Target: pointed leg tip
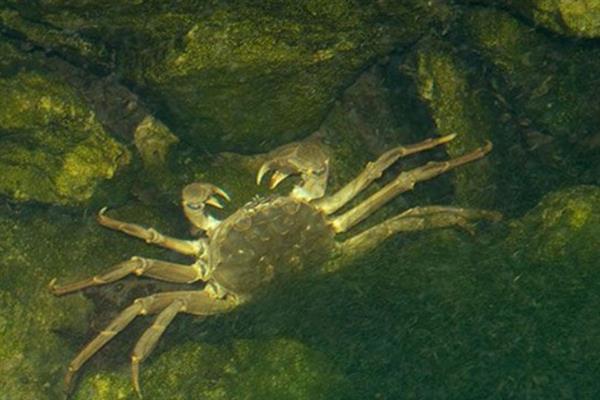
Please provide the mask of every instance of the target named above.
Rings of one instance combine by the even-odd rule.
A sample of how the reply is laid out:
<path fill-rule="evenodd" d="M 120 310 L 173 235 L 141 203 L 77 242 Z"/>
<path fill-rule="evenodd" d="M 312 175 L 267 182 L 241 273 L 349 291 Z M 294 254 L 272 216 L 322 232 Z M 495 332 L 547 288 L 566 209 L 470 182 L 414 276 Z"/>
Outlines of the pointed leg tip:
<path fill-rule="evenodd" d="M 108 208 L 109 207 L 105 206 L 104 207 L 100 209 L 97 215 L 97 221 L 101 224 L 107 220 L 109 218 L 105 215 Z"/>
<path fill-rule="evenodd" d="M 73 391 L 73 381 L 74 373 L 73 371 L 69 369 L 69 371 L 65 374 L 64 381 L 64 392 L 68 395 L 70 395 Z"/>
<path fill-rule="evenodd" d="M 64 294 L 64 292 L 58 284 L 57 286 L 57 278 L 53 278 L 49 283 L 48 286 L 48 290 L 55 296 L 59 296 L 63 294 Z"/>
<path fill-rule="evenodd" d="M 441 143 L 446 143 L 451 141 L 457 137 L 457 134 L 455 133 L 450 133 L 452 134 L 445 135 L 440 138 Z"/>
<path fill-rule="evenodd" d="M 140 360 L 137 356 L 133 355 L 131 358 L 132 383 L 134 390 L 139 398 L 142 398 L 141 388 L 139 382 L 139 364 Z"/>
<path fill-rule="evenodd" d="M 141 390 L 139 386 L 140 385 L 134 385 L 134 390 L 136 394 L 138 397 L 138 398 L 142 399 L 143 397 L 142 392 L 141 394 Z"/>

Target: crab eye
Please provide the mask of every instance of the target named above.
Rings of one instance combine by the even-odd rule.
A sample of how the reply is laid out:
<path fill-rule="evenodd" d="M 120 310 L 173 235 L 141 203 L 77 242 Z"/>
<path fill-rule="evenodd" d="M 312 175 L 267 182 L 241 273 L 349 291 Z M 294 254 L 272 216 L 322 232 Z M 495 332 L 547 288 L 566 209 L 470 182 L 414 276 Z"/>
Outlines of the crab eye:
<path fill-rule="evenodd" d="M 204 206 L 203 203 L 188 203 L 187 202 L 186 207 L 192 210 L 201 210 L 203 207 Z"/>

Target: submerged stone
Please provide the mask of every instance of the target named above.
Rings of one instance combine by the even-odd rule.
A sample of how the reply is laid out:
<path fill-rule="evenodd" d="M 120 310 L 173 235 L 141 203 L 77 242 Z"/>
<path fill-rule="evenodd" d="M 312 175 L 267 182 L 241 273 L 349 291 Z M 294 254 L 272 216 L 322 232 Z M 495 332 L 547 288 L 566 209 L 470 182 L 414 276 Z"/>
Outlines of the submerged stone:
<path fill-rule="evenodd" d="M 90 199 L 98 183 L 113 176 L 119 168 L 129 160 L 129 153 L 127 149 L 110 137 L 85 103 L 66 83 L 42 70 L 17 66 L 25 57 L 8 44 L 3 42 L 1 52 L 9 55 L 0 74 L 0 182 L 0 193 L 18 201 L 31 201 L 67 205 L 80 204 Z"/>
<path fill-rule="evenodd" d="M 596 38 L 600 37 L 600 3 L 596 0 L 534 0 L 518 1 L 504 0 L 509 6 L 533 21 L 536 25 L 540 25 L 557 33 L 572 36 L 586 38 Z"/>
<path fill-rule="evenodd" d="M 97 66 L 118 74 L 133 85 L 162 120 L 181 138 L 193 145 L 213 151 L 262 151 L 307 135 L 317 128 L 338 95 L 376 57 L 392 51 L 397 45 L 412 43 L 434 23 L 444 24 L 447 17 L 445 1 L 425 4 L 419 0 L 367 3 L 352 0 L 260 2 L 246 0 L 239 2 L 198 2 L 166 8 L 156 2 L 145 1 L 114 4 L 107 8 L 104 2 L 46 1 L 35 10 L 25 4 L 15 6 L 22 20 L 10 12 L 11 27 L 25 36 L 33 43 L 68 55 L 92 43 L 93 57 L 82 51 L 79 57 L 69 57 L 80 64 L 91 61 Z M 52 26 L 51 35 L 39 34 L 46 26 Z"/>
<path fill-rule="evenodd" d="M 419 97 L 427 107 L 437 135 L 457 134 L 457 138 L 445 146 L 449 155 L 454 158 L 463 155 L 476 148 L 484 145 L 487 141 L 496 142 L 497 133 L 503 129 L 499 125 L 497 109 L 478 76 L 478 71 L 464 61 L 450 43 L 436 40 L 423 40 L 408 58 L 408 69 L 415 68 L 415 84 Z M 495 186 L 493 181 L 496 167 L 489 159 L 497 157 L 498 149 L 484 159 L 457 169 L 453 174 L 453 182 L 458 205 L 476 207 L 491 207 L 495 201 Z"/>
<path fill-rule="evenodd" d="M 48 222 L 54 217 L 47 213 L 39 213 L 33 216 L 28 212 L 13 213 L 2 207 L 0 213 L 0 308 L 0 385 L 2 398 L 28 400 L 61 398 L 63 389 L 60 376 L 70 356 L 64 352 L 65 342 L 69 342 L 67 332 L 75 336 L 84 334 L 91 310 L 90 304 L 81 295 L 58 300 L 47 291 L 49 280 L 63 273 L 65 267 L 71 265 L 85 270 L 86 265 L 79 264 L 90 260 L 85 254 L 93 243 L 83 226 L 78 225 L 68 218 L 64 218 L 60 221 Z"/>
<path fill-rule="evenodd" d="M 600 175 L 600 164 L 598 160 L 598 126 L 600 126 L 600 103 L 596 100 L 600 89 L 600 49 L 579 42 L 556 39 L 532 29 L 525 23 L 505 12 L 477 7 L 465 13 L 455 39 L 460 45 L 471 48 L 465 55 L 482 64 L 490 85 L 490 92 L 501 107 L 503 123 L 513 126 L 512 145 L 506 145 L 506 168 L 512 170 L 514 186 L 521 186 L 519 198 L 533 206 L 543 194 L 562 186 L 566 180 L 574 184 L 596 184 Z"/>
<path fill-rule="evenodd" d="M 220 400 L 243 399 L 249 400 L 276 399 L 320 399 L 341 398 L 349 386 L 340 372 L 321 354 L 296 341 L 288 339 L 275 339 L 266 341 L 254 340 L 237 340 L 226 345 L 214 345 L 197 342 L 187 342 L 173 348 L 145 364 L 142 370 L 142 390 L 145 398 L 184 399 L 199 398 L 209 400 Z M 86 375 L 74 399 L 91 399 L 104 400 L 136 398 L 127 375 L 123 368 L 116 372 L 102 371 Z"/>
<path fill-rule="evenodd" d="M 594 132 L 600 121 L 600 108 L 594 100 L 600 88 L 600 51 L 590 46 L 584 46 L 576 42 L 568 43 L 551 39 L 539 32 L 534 31 L 529 27 L 507 13 L 488 9 L 476 9 L 465 14 L 464 25 L 465 39 L 500 75 L 503 81 L 497 86 L 501 95 L 506 96 L 506 100 L 515 107 L 515 113 L 525 128 L 535 129 L 556 139 L 570 138 L 571 141 L 583 140 Z"/>
<path fill-rule="evenodd" d="M 513 225 L 511 234 L 507 240 L 509 247 L 523 256 L 531 262 L 536 264 L 569 266 L 578 268 L 597 267 L 600 254 L 600 188 L 596 186 L 575 186 L 547 194 L 538 205 Z"/>

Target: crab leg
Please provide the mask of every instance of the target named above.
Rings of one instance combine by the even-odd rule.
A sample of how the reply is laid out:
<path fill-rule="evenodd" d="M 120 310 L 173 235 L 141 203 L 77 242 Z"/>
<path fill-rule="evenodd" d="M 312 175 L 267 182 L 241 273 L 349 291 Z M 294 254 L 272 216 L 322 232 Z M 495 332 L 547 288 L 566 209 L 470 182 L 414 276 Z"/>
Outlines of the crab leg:
<path fill-rule="evenodd" d="M 105 207 L 100 210 L 97 220 L 100 224 L 108 228 L 120 231 L 127 234 L 144 240 L 148 243 L 155 244 L 159 246 L 164 247 L 182 254 L 193 256 L 197 256 L 204 251 L 204 240 L 200 239 L 196 240 L 184 240 L 170 237 L 162 234 L 152 228 L 145 228 L 139 225 L 120 221 L 107 216 L 105 213 L 107 208 Z"/>
<path fill-rule="evenodd" d="M 394 180 L 360 204 L 340 216 L 333 219 L 331 223 L 333 228 L 337 232 L 344 232 L 361 221 L 397 195 L 413 189 L 416 183 L 433 178 L 447 171 L 462 165 L 481 158 L 487 154 L 492 149 L 492 145 L 489 141 L 486 145 L 462 156 L 441 162 L 430 162 L 425 165 L 412 170 L 400 173 Z"/>
<path fill-rule="evenodd" d="M 208 272 L 201 261 L 191 265 L 186 265 L 151 259 L 134 256 L 129 260 L 123 262 L 116 265 L 108 271 L 98 275 L 65 285 L 56 285 L 56 279 L 53 279 L 50 284 L 50 290 L 56 295 L 62 295 L 94 286 L 98 286 L 117 281 L 131 274 L 148 277 L 164 281 L 178 283 L 191 283 L 200 280 L 206 281 L 208 277 Z"/>
<path fill-rule="evenodd" d="M 137 299 L 117 316 L 107 327 L 83 348 L 70 364 L 65 379 L 66 388 L 70 389 L 74 376 L 83 365 L 89 359 L 120 332 L 124 329 L 138 316 L 142 315 L 160 313 L 151 330 L 155 330 L 159 334 L 153 333 L 143 334 L 133 354 L 138 360 L 132 358 L 132 365 L 137 364 L 148 355 L 164 330 L 178 312 L 183 312 L 200 315 L 210 315 L 227 312 L 236 306 L 237 302 L 232 298 L 219 299 L 209 290 L 202 291 L 185 291 L 161 293 Z M 135 373 L 137 366 L 133 367 Z"/>
<path fill-rule="evenodd" d="M 238 305 L 236 301 L 231 299 L 219 299 L 214 291 L 209 289 L 202 292 L 185 292 L 186 298 L 178 298 L 171 304 L 159 313 L 152 326 L 144 332 L 136 344 L 131 357 L 132 363 L 132 381 L 134 388 L 139 395 L 141 395 L 139 380 L 139 365 L 144 361 L 154 348 L 167 327 L 178 313 L 183 312 L 193 314 L 206 316 L 226 312 Z"/>
<path fill-rule="evenodd" d="M 331 214 L 338 210 L 354 198 L 354 197 L 382 175 L 384 171 L 397 161 L 400 158 L 435 147 L 448 142 L 455 138 L 455 133 L 441 137 L 428 139 L 419 143 L 394 148 L 381 155 L 376 161 L 368 163 L 365 169 L 354 179 L 333 195 L 314 201 L 315 206 L 327 214 Z"/>
<path fill-rule="evenodd" d="M 131 358 L 132 379 L 132 383 L 136 392 L 141 396 L 141 391 L 139 381 L 139 367 L 141 362 L 149 355 L 168 326 L 179 312 L 183 311 L 186 306 L 186 302 L 181 299 L 177 299 L 159 313 L 151 327 L 146 330 L 135 345 Z"/>
<path fill-rule="evenodd" d="M 348 239 L 341 244 L 342 254 L 351 257 L 356 257 L 364 253 L 391 236 L 399 232 L 403 232 L 450 227 L 459 227 L 473 235 L 474 231 L 470 221 L 477 220 L 499 221 L 503 216 L 497 212 L 474 209 L 469 209 L 447 206 L 428 206 L 413 208 L 386 220 Z"/>

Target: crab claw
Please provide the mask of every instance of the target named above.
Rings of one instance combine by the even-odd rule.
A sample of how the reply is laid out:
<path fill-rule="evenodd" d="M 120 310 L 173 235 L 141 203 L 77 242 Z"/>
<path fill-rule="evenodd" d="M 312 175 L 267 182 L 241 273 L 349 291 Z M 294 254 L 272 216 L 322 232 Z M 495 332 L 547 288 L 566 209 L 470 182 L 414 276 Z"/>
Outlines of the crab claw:
<path fill-rule="evenodd" d="M 259 186 L 262 180 L 262 179 L 266 174 L 272 170 L 275 170 L 269 182 L 269 188 L 272 189 L 276 188 L 284 179 L 293 174 L 293 171 L 285 171 L 274 169 L 278 167 L 276 167 L 272 161 L 264 163 L 259 170 L 257 175 L 256 182 Z"/>
<path fill-rule="evenodd" d="M 221 209 L 224 207 L 218 197 L 211 195 L 205 200 L 206 205 L 207 204 L 213 206 L 217 208 Z M 229 201 L 231 200 L 228 194 L 217 186 L 211 185 L 212 187 L 213 192 L 212 193 L 217 195 L 221 198 L 227 200 L 225 201 Z"/>
<path fill-rule="evenodd" d="M 267 173 L 273 171 L 269 184 L 270 189 L 277 187 L 283 180 L 292 175 L 299 175 L 301 179 L 301 183 L 294 186 L 291 196 L 305 200 L 311 200 L 323 196 L 326 187 L 329 168 L 328 158 L 319 144 L 313 141 L 303 141 L 289 144 L 276 149 L 268 154 L 268 161 L 262 164 L 257 174 L 256 181 L 259 185 Z"/>
<path fill-rule="evenodd" d="M 222 209 L 223 205 L 218 197 L 230 201 L 230 198 L 228 194 L 220 188 L 212 184 L 196 182 L 188 185 L 182 190 L 182 203 L 194 209 L 202 208 L 204 204 L 208 204 L 217 208 Z"/>
<path fill-rule="evenodd" d="M 205 212 L 205 206 L 209 205 L 220 209 L 224 208 L 221 199 L 230 201 L 229 195 L 222 189 L 214 185 L 207 183 L 195 182 L 184 187 L 182 194 L 182 205 L 186 216 L 195 227 L 207 231 L 212 229 L 220 222 Z"/>

